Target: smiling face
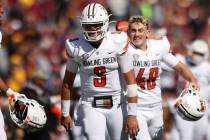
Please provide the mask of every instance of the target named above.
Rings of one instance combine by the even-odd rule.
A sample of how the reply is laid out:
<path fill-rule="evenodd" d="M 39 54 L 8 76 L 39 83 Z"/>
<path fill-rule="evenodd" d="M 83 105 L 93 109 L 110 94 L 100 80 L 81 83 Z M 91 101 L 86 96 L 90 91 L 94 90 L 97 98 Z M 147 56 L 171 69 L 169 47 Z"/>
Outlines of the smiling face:
<path fill-rule="evenodd" d="M 95 40 L 97 37 L 98 36 L 102 34 L 102 30 L 101 30 L 103 26 L 103 23 L 99 23 L 97 24 L 83 24 L 82 26 L 84 31 L 86 31 L 86 34 L 90 39 Z"/>
<path fill-rule="evenodd" d="M 132 44 L 136 47 L 141 49 L 146 46 L 146 40 L 149 33 L 148 26 L 148 19 L 147 21 L 144 17 L 138 16 L 136 17 L 131 17 L 131 19 L 129 21 L 128 36 Z"/>
<path fill-rule="evenodd" d="M 130 27 L 128 31 L 128 35 L 132 44 L 139 48 L 141 48 L 142 45 L 143 47 L 146 43 L 146 40 L 148 32 L 146 28 L 143 24 L 139 23 L 132 23 L 130 26 Z"/>

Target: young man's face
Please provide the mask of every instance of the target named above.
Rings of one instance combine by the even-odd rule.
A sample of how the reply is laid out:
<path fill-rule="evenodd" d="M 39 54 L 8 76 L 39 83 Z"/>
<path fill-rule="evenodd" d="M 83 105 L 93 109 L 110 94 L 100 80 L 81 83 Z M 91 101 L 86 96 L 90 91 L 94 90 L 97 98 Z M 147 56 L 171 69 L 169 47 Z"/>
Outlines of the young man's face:
<path fill-rule="evenodd" d="M 89 37 L 90 38 L 94 39 L 99 35 L 102 33 L 101 29 L 103 25 L 103 23 L 99 23 L 101 24 L 85 24 L 84 23 L 83 28 L 87 33 L 87 34 Z"/>
<path fill-rule="evenodd" d="M 131 24 L 130 25 L 128 31 L 128 35 L 130 39 L 131 43 L 137 47 L 139 47 L 145 44 L 146 42 L 146 38 L 149 31 L 147 30 L 146 26 L 140 23 L 133 23 Z"/>

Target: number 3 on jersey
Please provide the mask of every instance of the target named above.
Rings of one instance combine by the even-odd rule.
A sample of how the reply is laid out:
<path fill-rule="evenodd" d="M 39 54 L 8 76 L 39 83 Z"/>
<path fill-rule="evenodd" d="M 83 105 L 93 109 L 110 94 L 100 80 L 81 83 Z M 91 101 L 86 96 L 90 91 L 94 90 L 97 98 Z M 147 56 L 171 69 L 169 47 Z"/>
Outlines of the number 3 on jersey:
<path fill-rule="evenodd" d="M 143 78 L 143 75 L 145 68 L 140 68 L 140 69 L 136 78 L 137 86 L 138 84 L 141 88 L 141 89 L 145 90 L 144 89 L 150 90 L 155 88 L 156 84 L 156 79 L 158 76 L 159 71 L 158 67 L 154 67 L 156 68 L 150 68 L 149 73 L 149 77 L 147 80 L 144 76 Z"/>
<path fill-rule="evenodd" d="M 101 78 L 94 78 L 93 81 L 95 87 L 104 87 L 106 84 L 106 75 L 104 75 L 106 71 L 106 68 L 103 66 L 99 66 L 101 67 L 95 67 L 94 70 L 94 74 L 95 74 L 99 77 Z"/>

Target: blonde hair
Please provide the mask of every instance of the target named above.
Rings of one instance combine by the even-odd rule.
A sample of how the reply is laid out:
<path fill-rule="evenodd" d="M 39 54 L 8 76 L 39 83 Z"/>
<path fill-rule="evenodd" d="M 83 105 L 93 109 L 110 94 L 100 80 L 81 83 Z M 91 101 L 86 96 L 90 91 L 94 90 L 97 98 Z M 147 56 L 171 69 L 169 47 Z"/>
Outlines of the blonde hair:
<path fill-rule="evenodd" d="M 145 17 L 141 16 L 132 16 L 130 17 L 128 23 L 129 21 L 129 28 L 131 24 L 134 23 L 139 23 L 143 24 L 146 28 L 147 29 L 149 29 L 149 25 L 150 27 L 149 23 L 149 19 Z"/>

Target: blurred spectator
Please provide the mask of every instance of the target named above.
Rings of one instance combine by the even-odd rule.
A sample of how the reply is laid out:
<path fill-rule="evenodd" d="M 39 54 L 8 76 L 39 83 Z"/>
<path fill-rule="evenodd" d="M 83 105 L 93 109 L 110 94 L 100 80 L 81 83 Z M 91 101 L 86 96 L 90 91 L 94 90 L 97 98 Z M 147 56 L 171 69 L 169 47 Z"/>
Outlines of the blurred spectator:
<path fill-rule="evenodd" d="M 118 21 L 116 24 L 116 31 L 125 31 L 125 33 L 128 29 L 128 21 L 125 21 L 121 20 L 123 21 Z"/>

